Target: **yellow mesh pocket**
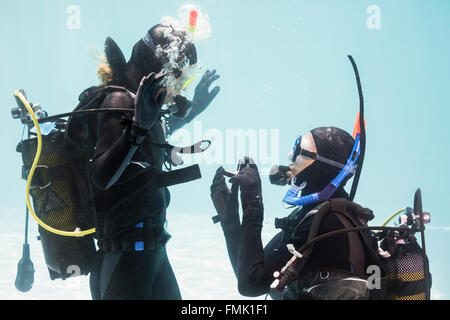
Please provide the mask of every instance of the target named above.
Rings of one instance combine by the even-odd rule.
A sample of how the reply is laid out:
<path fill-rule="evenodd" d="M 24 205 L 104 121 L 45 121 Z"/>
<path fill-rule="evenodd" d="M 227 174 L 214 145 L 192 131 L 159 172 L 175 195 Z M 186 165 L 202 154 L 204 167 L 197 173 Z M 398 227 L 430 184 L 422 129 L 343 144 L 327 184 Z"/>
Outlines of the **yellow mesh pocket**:
<path fill-rule="evenodd" d="M 42 150 L 38 165 L 41 171 L 47 171 L 45 174 L 49 183 L 44 182 L 45 186 L 36 187 L 32 189 L 30 193 L 33 199 L 34 208 L 39 218 L 46 224 L 59 230 L 68 231 L 73 231 L 79 226 L 77 222 L 76 209 L 77 190 L 73 182 L 74 181 L 71 169 L 69 156 L 63 145 L 64 134 L 58 133 L 51 136 L 45 136 L 44 138 Z M 24 159 L 25 166 L 34 159 L 34 155 L 36 151 L 36 143 L 32 140 L 28 141 L 27 155 Z M 37 171 L 35 175 L 41 174 Z"/>
<path fill-rule="evenodd" d="M 389 258 L 385 259 L 385 265 L 389 284 L 388 299 L 393 300 L 425 300 L 428 289 L 425 277 L 425 273 L 424 260 L 422 250 L 417 243 L 406 244 L 398 245 L 396 252 Z"/>
<path fill-rule="evenodd" d="M 421 293 L 417 294 L 408 296 L 395 297 L 394 296 L 392 300 L 406 300 L 426 300 L 426 296 L 425 293 Z"/>

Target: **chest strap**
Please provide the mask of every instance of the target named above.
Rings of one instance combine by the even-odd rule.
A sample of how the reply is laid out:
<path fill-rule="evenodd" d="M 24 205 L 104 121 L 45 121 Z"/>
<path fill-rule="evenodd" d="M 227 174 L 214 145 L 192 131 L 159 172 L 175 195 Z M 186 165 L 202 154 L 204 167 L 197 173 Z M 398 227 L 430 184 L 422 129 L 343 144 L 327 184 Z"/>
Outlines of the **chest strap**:
<path fill-rule="evenodd" d="M 188 167 L 167 172 L 163 172 L 160 170 L 155 169 L 151 167 L 145 169 L 125 180 L 117 183 L 109 189 L 103 192 L 97 193 L 97 201 L 110 201 L 111 197 L 114 197 L 115 201 L 115 205 L 109 209 L 107 214 L 113 211 L 140 192 L 144 191 L 149 192 L 162 188 L 189 182 L 202 178 L 199 166 L 197 164 Z M 123 195 L 121 192 L 117 192 L 117 190 L 134 190 L 131 193 Z"/>

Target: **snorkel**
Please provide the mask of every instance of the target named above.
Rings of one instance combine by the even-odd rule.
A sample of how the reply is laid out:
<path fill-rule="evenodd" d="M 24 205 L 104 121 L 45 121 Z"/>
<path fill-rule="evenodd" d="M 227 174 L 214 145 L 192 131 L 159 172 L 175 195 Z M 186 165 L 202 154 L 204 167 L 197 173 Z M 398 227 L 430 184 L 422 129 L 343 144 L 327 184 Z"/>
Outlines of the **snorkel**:
<path fill-rule="evenodd" d="M 295 179 L 293 179 L 291 186 L 287 193 L 283 199 L 283 202 L 289 205 L 297 206 L 301 206 L 313 203 L 324 201 L 329 199 L 335 192 L 340 186 L 343 180 L 350 174 L 355 170 L 360 153 L 360 134 L 358 134 L 352 151 L 350 156 L 347 161 L 347 163 L 337 176 L 321 191 L 308 195 L 304 196 L 300 196 L 301 190 L 302 189 L 295 184 Z"/>
<path fill-rule="evenodd" d="M 196 30 L 197 24 L 198 13 L 196 10 L 192 10 L 190 11 L 189 24 L 188 29 L 194 36 L 194 34 Z"/>
<path fill-rule="evenodd" d="M 355 126 L 354 135 L 359 133 L 360 137 L 361 144 L 360 155 L 360 160 L 357 166 L 356 171 L 352 185 L 351 192 L 349 198 L 350 201 L 353 201 L 357 190 L 365 156 L 366 142 L 365 117 L 364 119 L 364 100 L 360 78 L 358 69 L 356 64 L 352 56 L 348 55 L 350 61 L 354 70 L 358 91 L 360 103 L 360 109 L 358 114 L 359 118 Z"/>
<path fill-rule="evenodd" d="M 339 173 L 323 190 L 309 195 L 301 196 L 302 187 L 296 186 L 295 179 L 292 179 L 291 186 L 282 201 L 286 204 L 292 206 L 301 206 L 324 201 L 330 199 L 335 192 L 341 185 L 344 180 L 350 175 L 355 173 L 350 195 L 348 200 L 353 201 L 356 192 L 359 179 L 361 173 L 365 150 L 365 134 L 364 111 L 364 102 L 359 74 L 357 67 L 352 57 L 348 56 L 352 64 L 356 77 L 360 101 L 360 108 L 354 131 L 355 142 L 351 153 L 347 160 L 346 164 L 342 167 Z M 339 166 L 340 164 L 320 156 L 315 153 L 300 149 L 300 144 L 301 138 L 298 138 L 294 145 L 293 154 L 293 161 L 297 152 L 299 154 L 305 154 L 308 158 L 327 163 L 334 166 Z"/>
<path fill-rule="evenodd" d="M 188 31 L 192 33 L 190 34 L 194 35 L 197 27 L 198 12 L 196 10 L 191 10 L 190 12 Z M 194 81 L 195 81 L 198 76 L 198 74 L 196 74 L 188 77 L 184 82 L 181 88 L 181 90 L 186 90 L 189 85 Z"/>

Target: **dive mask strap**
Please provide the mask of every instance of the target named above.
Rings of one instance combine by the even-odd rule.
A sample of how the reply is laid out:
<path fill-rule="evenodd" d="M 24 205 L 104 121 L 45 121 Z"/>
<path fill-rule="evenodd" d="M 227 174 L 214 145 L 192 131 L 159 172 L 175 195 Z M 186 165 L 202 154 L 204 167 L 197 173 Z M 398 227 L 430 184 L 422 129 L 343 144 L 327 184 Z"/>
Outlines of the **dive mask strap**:
<path fill-rule="evenodd" d="M 151 32 L 147 32 L 143 38 L 142 39 L 145 44 L 154 52 L 156 52 L 156 45 L 150 33 Z"/>
<path fill-rule="evenodd" d="M 322 191 L 305 196 L 301 196 L 301 188 L 295 185 L 294 180 L 282 201 L 286 204 L 296 206 L 301 206 L 328 200 L 340 186 L 343 180 L 348 177 L 351 173 L 355 172 L 356 166 L 357 161 L 360 153 L 360 135 L 358 134 L 356 138 L 354 146 L 345 166 L 339 173 Z"/>
<path fill-rule="evenodd" d="M 301 148 L 301 141 L 302 137 L 300 136 L 299 136 L 296 141 L 293 148 L 293 156 L 291 160 L 293 162 L 295 162 L 295 160 L 298 156 L 302 156 L 307 158 L 331 165 L 340 169 L 344 169 L 345 165 L 336 161 L 329 159 L 318 154 L 314 152 Z M 355 169 L 351 172 L 353 173 L 357 170 Z"/>

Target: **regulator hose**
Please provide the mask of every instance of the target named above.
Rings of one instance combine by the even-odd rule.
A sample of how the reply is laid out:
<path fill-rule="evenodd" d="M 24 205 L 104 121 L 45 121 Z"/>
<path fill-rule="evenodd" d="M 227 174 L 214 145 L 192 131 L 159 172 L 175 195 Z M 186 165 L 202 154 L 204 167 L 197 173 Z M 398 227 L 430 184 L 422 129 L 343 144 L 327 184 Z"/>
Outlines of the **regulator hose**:
<path fill-rule="evenodd" d="M 403 208 L 399 210 L 394 213 L 388 218 L 385 221 L 382 225 L 383 227 L 385 226 L 392 220 L 401 213 L 405 212 L 407 209 L 405 208 Z"/>
<path fill-rule="evenodd" d="M 14 95 L 19 98 L 28 111 L 31 117 L 37 133 L 37 149 L 36 154 L 27 179 L 26 186 L 26 204 L 29 211 L 33 217 L 40 226 L 46 230 L 50 232 L 61 236 L 72 237 L 81 237 L 92 234 L 96 232 L 95 228 L 83 231 L 76 231 L 76 230 L 72 232 L 59 230 L 52 227 L 46 224 L 38 217 L 33 208 L 30 201 L 30 189 L 32 180 L 41 155 L 42 147 L 42 134 L 40 128 L 39 123 L 35 114 L 32 108 L 29 103 L 21 92 L 15 90 Z"/>

